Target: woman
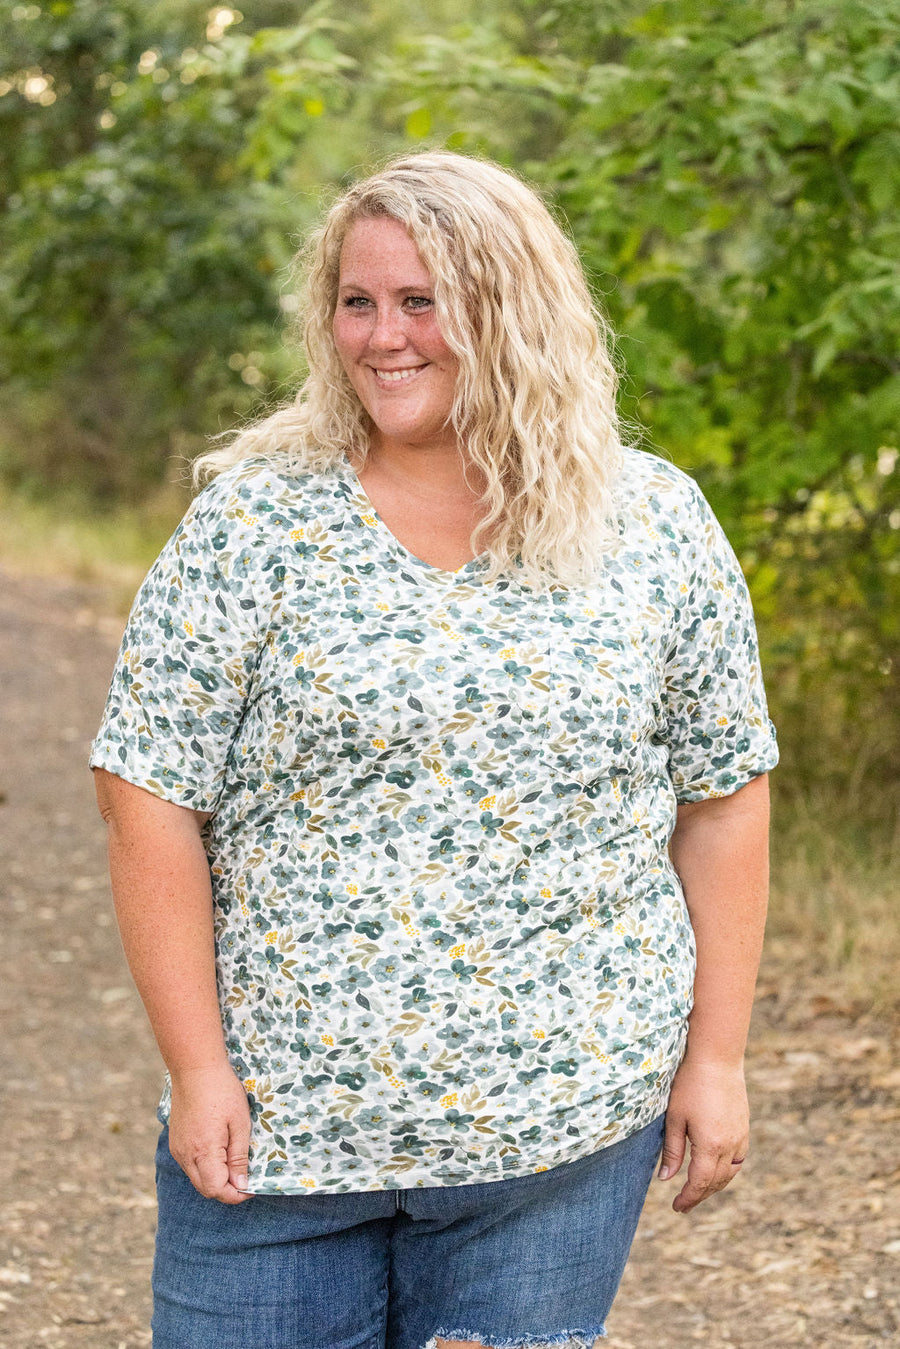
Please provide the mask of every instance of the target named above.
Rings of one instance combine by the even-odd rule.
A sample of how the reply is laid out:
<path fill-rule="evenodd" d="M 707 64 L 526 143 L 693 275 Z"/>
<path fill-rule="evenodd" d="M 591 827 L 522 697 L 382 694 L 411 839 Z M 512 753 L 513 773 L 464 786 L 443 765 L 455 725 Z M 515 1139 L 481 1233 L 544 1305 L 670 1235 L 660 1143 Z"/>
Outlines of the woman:
<path fill-rule="evenodd" d="M 760 683 L 751 612 L 736 560 L 696 487 L 668 463 L 619 445 L 607 345 L 573 249 L 532 191 L 496 166 L 449 153 L 400 159 L 338 200 L 311 250 L 305 335 L 310 374 L 297 400 L 204 460 L 215 475 L 165 547 L 134 604 L 93 757 L 124 946 L 169 1072 L 158 1161 L 160 1215 L 154 1280 L 156 1348 L 304 1349 L 591 1345 L 602 1333 L 663 1137 L 662 1178 L 691 1162 L 673 1206 L 683 1213 L 734 1178 L 749 1144 L 742 1060 L 766 903 L 766 773 L 777 757 Z"/>

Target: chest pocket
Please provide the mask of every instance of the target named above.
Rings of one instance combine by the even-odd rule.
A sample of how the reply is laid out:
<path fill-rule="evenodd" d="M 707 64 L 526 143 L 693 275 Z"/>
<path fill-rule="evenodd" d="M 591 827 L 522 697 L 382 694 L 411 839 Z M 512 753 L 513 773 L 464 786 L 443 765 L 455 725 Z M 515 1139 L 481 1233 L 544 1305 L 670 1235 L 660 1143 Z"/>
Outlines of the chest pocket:
<path fill-rule="evenodd" d="M 633 774 L 642 757 L 647 740 L 657 735 L 662 725 L 660 653 L 665 643 L 663 614 L 633 601 L 638 598 L 616 592 L 611 602 L 602 595 L 585 598 L 584 592 L 555 592 L 551 626 L 549 736 L 545 751 L 559 771 L 584 786 Z"/>

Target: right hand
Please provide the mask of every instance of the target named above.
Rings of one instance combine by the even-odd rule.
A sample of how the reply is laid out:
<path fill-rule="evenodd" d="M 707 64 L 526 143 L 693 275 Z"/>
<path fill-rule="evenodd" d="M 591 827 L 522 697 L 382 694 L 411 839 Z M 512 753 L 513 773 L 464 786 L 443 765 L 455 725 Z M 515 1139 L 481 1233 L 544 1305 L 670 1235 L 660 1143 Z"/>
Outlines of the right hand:
<path fill-rule="evenodd" d="M 246 1190 L 251 1119 L 246 1091 L 226 1061 L 223 1065 L 193 1068 L 171 1073 L 172 1099 L 169 1123 L 169 1146 L 172 1155 L 200 1194 L 227 1204 L 240 1204 L 250 1197 Z"/>

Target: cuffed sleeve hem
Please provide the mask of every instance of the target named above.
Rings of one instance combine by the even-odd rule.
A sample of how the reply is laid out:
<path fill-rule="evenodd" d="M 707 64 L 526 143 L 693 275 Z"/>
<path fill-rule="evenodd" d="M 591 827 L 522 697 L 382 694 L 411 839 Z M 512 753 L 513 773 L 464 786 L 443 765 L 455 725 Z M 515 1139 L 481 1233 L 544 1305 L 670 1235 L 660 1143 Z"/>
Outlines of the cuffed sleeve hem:
<path fill-rule="evenodd" d="M 752 759 L 730 765 L 727 769 L 705 775 L 701 778 L 685 781 L 673 774 L 673 786 L 676 799 L 679 804 L 684 804 L 729 796 L 757 777 L 767 773 L 776 766 L 779 760 L 779 753 L 773 728 L 768 745 L 756 752 Z"/>
<path fill-rule="evenodd" d="M 211 812 L 215 810 L 221 793 L 221 780 L 213 784 L 193 781 L 181 768 L 162 763 L 150 756 L 138 753 L 132 745 L 126 746 L 112 739 L 94 740 L 88 762 L 90 768 L 101 768 L 141 788 L 162 799 L 196 811 Z"/>

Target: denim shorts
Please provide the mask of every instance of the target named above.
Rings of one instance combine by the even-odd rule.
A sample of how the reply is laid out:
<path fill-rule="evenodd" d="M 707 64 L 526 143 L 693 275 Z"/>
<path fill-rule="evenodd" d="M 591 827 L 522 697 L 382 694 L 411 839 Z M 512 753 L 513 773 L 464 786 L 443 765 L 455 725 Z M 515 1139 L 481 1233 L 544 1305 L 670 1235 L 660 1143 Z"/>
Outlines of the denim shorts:
<path fill-rule="evenodd" d="M 154 1276 L 153 1349 L 434 1349 L 434 1338 L 476 1340 L 492 1349 L 589 1348 L 600 1337 L 621 1277 L 663 1138 L 663 1116 L 624 1140 L 577 1161 L 526 1176 L 458 1186 L 325 1194 L 256 1196 L 235 1207 L 201 1197 L 172 1158 L 164 1128 L 157 1152 L 159 1219 Z"/>

